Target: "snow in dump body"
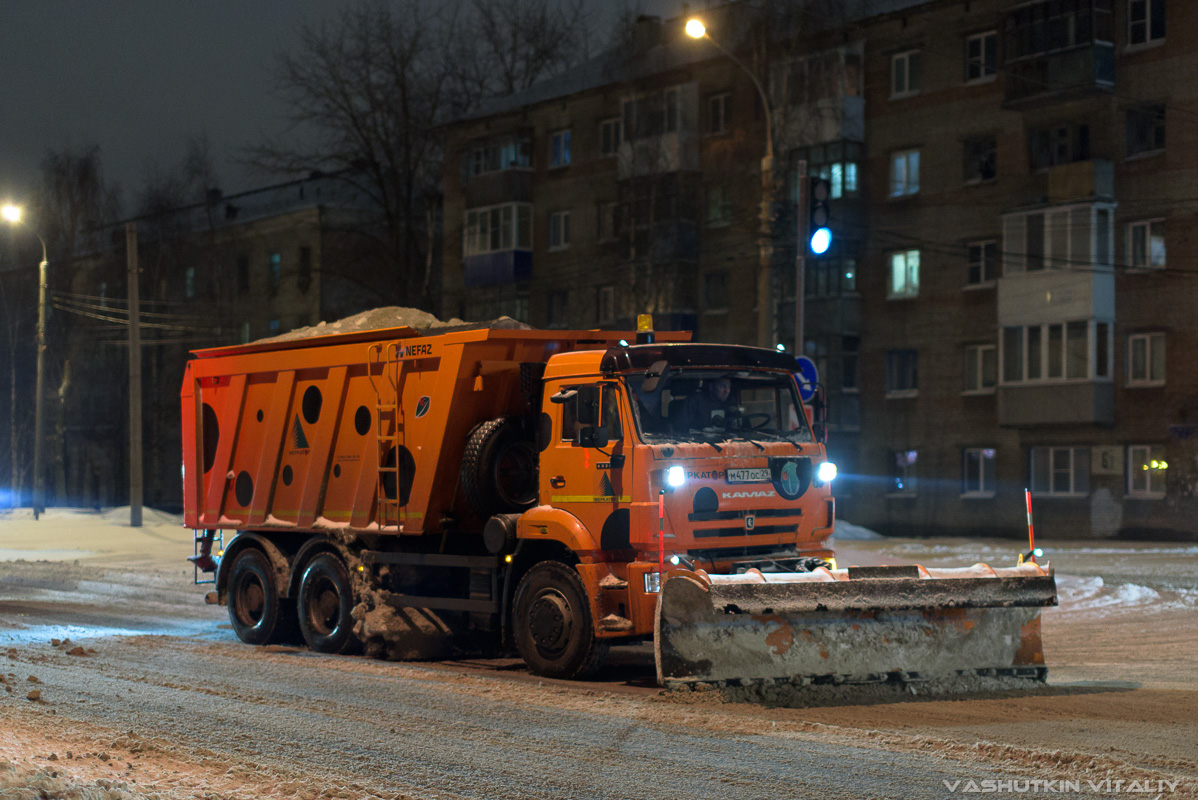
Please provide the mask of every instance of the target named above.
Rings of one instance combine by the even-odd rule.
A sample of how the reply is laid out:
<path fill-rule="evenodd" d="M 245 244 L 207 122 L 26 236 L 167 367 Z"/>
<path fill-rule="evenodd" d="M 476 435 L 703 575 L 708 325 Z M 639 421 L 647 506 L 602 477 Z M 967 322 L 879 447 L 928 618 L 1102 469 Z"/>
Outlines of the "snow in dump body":
<path fill-rule="evenodd" d="M 443 322 L 432 314 L 415 308 L 390 306 L 368 310 L 330 323 L 322 321 L 316 325 L 296 329 L 280 335 L 256 340 L 253 344 L 293 341 L 322 336 L 404 327 L 412 328 L 422 335 L 446 333 L 455 331 L 480 329 L 531 330 L 530 326 L 506 316 L 483 322 L 469 322 L 455 318 Z"/>

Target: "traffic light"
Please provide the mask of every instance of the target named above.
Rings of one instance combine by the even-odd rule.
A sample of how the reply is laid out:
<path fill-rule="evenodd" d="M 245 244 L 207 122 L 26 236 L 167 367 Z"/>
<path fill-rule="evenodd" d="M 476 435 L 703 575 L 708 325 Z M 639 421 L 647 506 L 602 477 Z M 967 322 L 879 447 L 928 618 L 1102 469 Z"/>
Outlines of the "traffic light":
<path fill-rule="evenodd" d="M 809 181 L 808 192 L 809 249 L 813 255 L 824 255 L 831 246 L 832 234 L 830 227 L 830 208 L 831 184 L 827 179 L 819 177 L 811 177 Z"/>

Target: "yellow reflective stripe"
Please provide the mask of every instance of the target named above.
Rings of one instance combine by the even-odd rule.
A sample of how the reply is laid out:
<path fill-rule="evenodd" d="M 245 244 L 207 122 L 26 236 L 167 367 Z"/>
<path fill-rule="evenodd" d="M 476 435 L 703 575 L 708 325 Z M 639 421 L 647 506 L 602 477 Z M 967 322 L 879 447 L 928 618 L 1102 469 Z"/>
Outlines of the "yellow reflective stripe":
<path fill-rule="evenodd" d="M 589 503 L 607 503 L 614 502 L 627 503 L 631 502 L 630 496 L 588 496 L 584 495 L 574 496 L 553 495 L 550 499 L 556 503 L 572 502 Z"/>

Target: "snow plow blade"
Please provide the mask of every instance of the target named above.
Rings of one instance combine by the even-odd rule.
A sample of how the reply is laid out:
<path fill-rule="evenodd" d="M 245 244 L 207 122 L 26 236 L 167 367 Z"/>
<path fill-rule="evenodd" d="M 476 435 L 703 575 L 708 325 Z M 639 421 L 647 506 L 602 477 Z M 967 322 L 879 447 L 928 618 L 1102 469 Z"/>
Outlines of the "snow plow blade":
<path fill-rule="evenodd" d="M 960 569 L 925 569 L 919 566 L 819 569 L 806 573 L 762 573 L 755 569 L 740 575 L 708 575 L 701 571 L 675 571 L 666 576 L 659 601 L 655 629 L 655 649 L 658 683 L 670 688 L 691 684 L 746 685 L 757 683 L 846 683 L 928 679 L 964 675 L 1005 675 L 1042 680 L 1047 676 L 1040 639 L 1040 608 L 1058 603 L 1053 573 L 1032 562 L 1012 568 L 993 569 L 983 563 Z"/>

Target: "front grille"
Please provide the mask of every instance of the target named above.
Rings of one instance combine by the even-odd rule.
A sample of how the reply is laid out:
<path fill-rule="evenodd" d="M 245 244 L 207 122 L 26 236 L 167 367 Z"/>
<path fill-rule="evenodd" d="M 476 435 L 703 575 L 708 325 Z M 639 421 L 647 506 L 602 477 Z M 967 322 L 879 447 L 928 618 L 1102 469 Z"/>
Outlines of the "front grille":
<path fill-rule="evenodd" d="M 701 529 L 693 531 L 693 535 L 696 539 L 709 538 L 718 538 L 791 534 L 797 534 L 798 525 L 781 525 L 755 526 L 752 530 L 746 529 L 743 525 L 738 527 Z"/>
<path fill-rule="evenodd" d="M 705 512 L 695 512 L 688 515 L 688 520 L 692 522 L 699 522 L 729 520 L 740 519 L 748 515 L 752 515 L 756 517 L 797 517 L 802 516 L 802 508 L 783 509 L 740 510 Z"/>
<path fill-rule="evenodd" d="M 687 554 L 696 559 L 714 561 L 726 561 L 741 558 L 766 557 L 793 558 L 795 551 L 778 545 L 766 545 L 764 546 L 754 546 L 696 549 L 689 550 Z"/>

